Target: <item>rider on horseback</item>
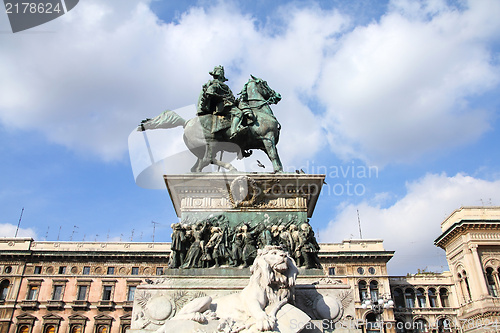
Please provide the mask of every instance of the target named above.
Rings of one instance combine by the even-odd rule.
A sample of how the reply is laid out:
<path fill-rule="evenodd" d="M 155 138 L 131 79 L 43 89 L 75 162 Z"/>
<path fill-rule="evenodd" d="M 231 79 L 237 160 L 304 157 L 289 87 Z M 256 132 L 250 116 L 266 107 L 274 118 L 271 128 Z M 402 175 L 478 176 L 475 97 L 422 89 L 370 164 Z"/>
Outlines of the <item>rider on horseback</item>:
<path fill-rule="evenodd" d="M 254 115 L 247 103 L 242 101 L 238 102 L 235 98 L 229 86 L 224 83 L 227 79 L 225 78 L 223 66 L 216 66 L 213 71 L 208 73 L 215 79 L 209 81 L 203 85 L 199 98 L 197 108 L 197 115 L 199 116 L 207 114 L 220 115 L 226 117 L 231 117 L 230 139 L 232 139 L 238 135 L 244 127 L 243 120 L 245 117 L 247 126 L 253 124 Z M 237 107 L 239 103 L 240 108 Z"/>

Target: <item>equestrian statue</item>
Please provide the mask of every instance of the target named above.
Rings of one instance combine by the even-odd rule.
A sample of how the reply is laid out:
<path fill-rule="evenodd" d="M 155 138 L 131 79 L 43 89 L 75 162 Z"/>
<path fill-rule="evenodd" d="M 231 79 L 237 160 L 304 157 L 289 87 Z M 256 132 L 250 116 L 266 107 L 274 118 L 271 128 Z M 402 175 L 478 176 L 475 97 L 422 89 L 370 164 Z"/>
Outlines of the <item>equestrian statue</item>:
<path fill-rule="evenodd" d="M 193 172 L 201 172 L 207 165 L 214 164 L 231 171 L 237 171 L 232 165 L 216 158 L 216 153 L 225 151 L 237 153 L 239 158 L 250 156 L 252 149 L 259 149 L 264 151 L 272 163 L 274 172 L 283 172 L 283 167 L 276 148 L 281 127 L 269 105 L 278 103 L 281 99 L 281 95 L 270 88 L 266 81 L 252 75 L 241 91 L 237 100 L 231 90 L 225 83 L 224 67 L 216 66 L 213 71 L 208 73 L 214 78 L 204 84 L 198 100 L 196 117 L 186 121 L 175 112 L 168 110 L 155 118 L 143 120 L 138 128 L 139 131 L 170 128 L 184 126 L 184 141 L 189 150 L 198 158 L 191 170 Z"/>

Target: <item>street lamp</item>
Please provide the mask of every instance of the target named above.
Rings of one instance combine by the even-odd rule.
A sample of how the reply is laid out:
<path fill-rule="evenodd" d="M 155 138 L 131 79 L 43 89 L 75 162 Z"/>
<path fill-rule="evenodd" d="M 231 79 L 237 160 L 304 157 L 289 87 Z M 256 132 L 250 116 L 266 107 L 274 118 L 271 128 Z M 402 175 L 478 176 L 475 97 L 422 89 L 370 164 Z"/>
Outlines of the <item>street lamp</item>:
<path fill-rule="evenodd" d="M 382 313 L 383 313 L 385 309 L 387 309 L 391 308 L 394 304 L 394 303 L 390 298 L 386 297 L 381 297 L 383 298 L 373 299 L 365 299 L 362 304 L 361 307 L 364 309 L 369 309 L 380 318 L 380 332 L 383 332 L 383 324 Z M 369 328 L 370 329 L 371 328 L 371 324 Z"/>

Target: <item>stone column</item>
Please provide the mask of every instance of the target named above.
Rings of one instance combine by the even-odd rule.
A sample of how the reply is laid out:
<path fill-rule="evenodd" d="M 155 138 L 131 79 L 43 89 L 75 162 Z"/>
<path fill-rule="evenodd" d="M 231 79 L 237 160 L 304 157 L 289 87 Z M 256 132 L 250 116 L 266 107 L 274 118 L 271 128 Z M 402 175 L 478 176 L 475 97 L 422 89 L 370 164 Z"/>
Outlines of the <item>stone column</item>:
<path fill-rule="evenodd" d="M 500 284 L 499 275 L 497 271 L 495 270 L 494 269 L 492 273 L 494 281 L 496 287 L 497 297 L 500 295 Z"/>
<path fill-rule="evenodd" d="M 442 306 L 441 300 L 440 297 L 440 292 L 439 288 L 436 288 L 436 307 L 441 308 Z"/>
<path fill-rule="evenodd" d="M 475 266 L 471 267 L 474 270 L 470 273 L 467 273 L 469 277 L 474 279 L 475 281 L 469 281 L 469 286 L 471 289 L 473 300 L 476 300 L 483 297 L 489 295 L 488 290 L 483 269 L 479 255 L 477 251 L 477 244 L 472 244 L 468 246 L 472 254 L 472 261 Z"/>

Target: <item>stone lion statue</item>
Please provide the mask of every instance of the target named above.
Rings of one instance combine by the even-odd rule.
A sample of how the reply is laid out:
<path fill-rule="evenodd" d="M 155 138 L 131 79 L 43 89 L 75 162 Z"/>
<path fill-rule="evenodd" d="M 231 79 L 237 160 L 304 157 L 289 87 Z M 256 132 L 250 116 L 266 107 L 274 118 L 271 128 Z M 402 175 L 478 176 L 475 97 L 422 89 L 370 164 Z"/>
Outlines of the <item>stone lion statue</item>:
<path fill-rule="evenodd" d="M 280 246 L 267 246 L 259 251 L 251 269 L 252 274 L 248 285 L 240 292 L 212 300 L 209 296 L 197 298 L 185 305 L 171 320 L 193 320 L 199 323 L 205 323 L 211 320 L 220 319 L 221 325 L 226 325 L 231 321 L 233 327 L 230 332 L 240 332 L 250 329 L 254 331 L 271 331 L 275 328 L 277 312 L 294 297 L 294 288 L 298 271 L 294 261 Z M 165 332 L 161 327 L 157 332 Z"/>

